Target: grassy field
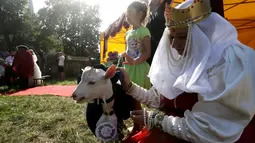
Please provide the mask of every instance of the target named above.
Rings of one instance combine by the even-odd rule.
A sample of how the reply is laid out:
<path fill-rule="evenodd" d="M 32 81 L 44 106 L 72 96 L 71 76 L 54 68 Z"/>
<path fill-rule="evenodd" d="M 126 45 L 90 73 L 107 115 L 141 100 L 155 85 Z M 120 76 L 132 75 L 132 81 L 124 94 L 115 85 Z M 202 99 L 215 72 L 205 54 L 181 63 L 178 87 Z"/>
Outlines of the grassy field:
<path fill-rule="evenodd" d="M 45 83 L 47 85 L 73 85 L 77 84 L 77 82 L 75 78 L 67 78 L 63 81 L 62 81 L 55 79 L 51 80 L 53 81 L 49 80 L 46 80 Z"/>
<path fill-rule="evenodd" d="M 48 79 L 44 81 L 44 84 L 47 85 L 64 85 L 62 86 L 69 85 L 76 85 L 77 83 L 76 79 L 74 78 L 67 78 L 63 81 L 62 81 L 55 79 L 50 80 Z M 18 90 L 14 89 L 10 89 L 9 91 L 7 86 L 0 86 L 0 96 L 1 94 L 4 95 L 9 93 L 7 92 L 15 92 Z"/>
<path fill-rule="evenodd" d="M 15 143 L 30 142 L 37 143 L 44 142 L 75 143 L 95 143 L 99 141 L 95 138 L 92 134 L 88 128 L 85 121 L 84 110 L 82 109 L 82 105 L 75 104 L 70 98 L 61 97 L 45 95 L 46 96 L 30 96 L 18 97 L 0 96 L 0 142 L 5 143 Z"/>
<path fill-rule="evenodd" d="M 86 105 L 76 104 L 71 98 L 55 96 L 48 95 L 40 96 L 11 96 L 0 95 L 0 143 L 29 143 L 27 142 L 36 143 L 100 143 L 91 132 L 88 128 L 85 118 L 85 113 Z M 45 81 L 46 85 L 72 85 L 76 84 L 76 78 L 69 78 L 64 81 L 53 80 L 51 81 Z M 6 86 L 0 87 L 0 91 L 3 95 L 9 91 Z M 127 126 L 131 126 L 131 119 L 125 122 L 127 123 Z M 16 92 L 13 89 L 12 92 Z"/>

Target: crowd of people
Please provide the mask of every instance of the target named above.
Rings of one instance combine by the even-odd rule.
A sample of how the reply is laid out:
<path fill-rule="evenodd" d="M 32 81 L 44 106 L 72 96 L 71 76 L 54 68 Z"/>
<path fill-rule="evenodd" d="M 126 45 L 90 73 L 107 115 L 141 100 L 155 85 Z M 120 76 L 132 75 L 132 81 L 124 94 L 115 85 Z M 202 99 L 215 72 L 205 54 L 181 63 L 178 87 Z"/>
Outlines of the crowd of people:
<path fill-rule="evenodd" d="M 5 60 L 5 64 L 4 62 L 5 68 L 5 75 L 4 73 L 5 82 L 9 89 L 14 88 L 26 89 L 27 88 L 31 85 L 31 81 L 33 84 L 33 80 L 30 79 L 35 77 L 39 78 L 41 77 L 41 73 L 40 69 L 37 64 L 37 58 L 33 50 L 29 49 L 28 47 L 23 45 L 20 45 L 18 46 L 10 52 L 10 54 Z"/>
<path fill-rule="evenodd" d="M 9 87 L 7 88 L 9 89 L 13 89 L 11 88 L 20 89 L 25 89 L 41 83 L 42 74 L 38 59 L 36 54 L 33 49 L 29 49 L 26 45 L 20 45 L 15 48 L 16 49 L 11 49 L 9 54 L 6 58 L 2 60 L 0 68 L 2 82 Z M 65 57 L 63 52 L 59 52 L 57 55 L 58 67 L 60 75 L 61 80 L 65 79 L 64 78 L 64 63 Z M 40 79 L 38 80 L 33 80 L 35 79 Z M 43 69 L 44 65 L 42 65 Z"/>

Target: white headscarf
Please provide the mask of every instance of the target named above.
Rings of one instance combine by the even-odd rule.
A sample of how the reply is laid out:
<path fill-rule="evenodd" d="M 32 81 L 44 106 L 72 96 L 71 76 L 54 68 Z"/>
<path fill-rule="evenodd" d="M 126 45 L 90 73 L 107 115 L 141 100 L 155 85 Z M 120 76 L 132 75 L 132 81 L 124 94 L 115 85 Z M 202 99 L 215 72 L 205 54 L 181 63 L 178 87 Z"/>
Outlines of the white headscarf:
<path fill-rule="evenodd" d="M 188 40 L 190 34 L 190 44 L 186 45 L 188 54 L 183 58 L 183 61 L 179 62 L 174 59 L 181 57 L 175 49 L 171 47 L 170 42 L 168 36 L 169 32 L 168 28 L 166 28 L 154 56 L 150 70 L 149 75 L 151 82 L 158 92 L 164 96 L 169 99 L 173 99 L 182 93 L 185 92 L 201 93 L 204 94 L 212 92 L 211 84 L 208 79 L 208 70 L 217 64 L 223 57 L 224 50 L 231 45 L 240 45 L 240 43 L 237 39 L 237 32 L 235 28 L 226 20 L 219 15 L 212 12 L 209 17 L 196 24 L 190 25 L 187 40 Z M 186 8 L 192 4 L 194 0 L 189 0 L 191 1 L 186 1 L 176 7 L 178 9 L 182 9 Z"/>

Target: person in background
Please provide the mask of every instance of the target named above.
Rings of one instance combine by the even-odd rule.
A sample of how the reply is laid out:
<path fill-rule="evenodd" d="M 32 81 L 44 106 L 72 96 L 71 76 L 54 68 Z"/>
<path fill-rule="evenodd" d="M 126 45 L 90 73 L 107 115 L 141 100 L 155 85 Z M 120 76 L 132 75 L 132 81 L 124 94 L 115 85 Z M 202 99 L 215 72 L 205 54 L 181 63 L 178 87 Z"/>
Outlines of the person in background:
<path fill-rule="evenodd" d="M 147 27 L 142 26 L 146 19 L 147 15 L 148 8 L 146 3 L 137 1 L 134 1 L 129 5 L 127 9 L 127 13 L 126 17 L 129 24 L 132 25 L 132 29 L 126 33 L 126 42 L 127 40 L 126 52 L 121 55 L 126 59 L 123 63 L 126 70 L 129 73 L 131 81 L 139 85 L 144 88 L 148 89 L 152 86 L 147 75 L 149 71 L 150 67 L 146 60 L 150 57 L 151 53 L 150 36 L 151 38 L 150 32 Z M 134 123 L 133 131 L 132 131 L 130 135 L 140 130 L 140 125 Z M 140 103 L 135 100 L 134 101 L 134 108 L 137 110 L 141 109 L 141 107 Z"/>
<path fill-rule="evenodd" d="M 5 76 L 5 66 L 4 62 L 5 60 L 0 57 L 0 86 L 5 85 L 6 85 L 5 82 L 6 84 L 5 79 L 6 81 Z"/>
<path fill-rule="evenodd" d="M 4 62 L 5 66 L 5 77 L 4 75 L 6 86 L 7 84 L 9 90 L 10 89 L 12 88 L 13 74 L 12 66 L 15 54 L 16 54 L 16 50 L 13 50 L 9 53 L 11 54 L 7 57 L 6 58 Z"/>
<path fill-rule="evenodd" d="M 21 89 L 25 89 L 28 88 L 28 79 L 34 75 L 34 63 L 33 58 L 31 52 L 28 51 L 28 47 L 24 45 L 21 45 L 17 46 L 17 51 L 14 57 L 13 63 L 12 66 L 13 71 L 17 80 L 18 84 Z"/>
<path fill-rule="evenodd" d="M 5 60 L 10 54 L 10 52 L 8 51 L 1 51 L 0 49 L 0 58 L 4 59 Z M 15 51 L 15 50 L 14 49 L 14 51 Z"/>
<path fill-rule="evenodd" d="M 45 61 L 46 61 L 45 57 L 45 53 L 41 48 L 39 51 L 40 58 L 41 60 L 40 61 L 42 62 L 39 62 L 39 66 L 41 70 L 42 74 L 45 74 Z"/>
<path fill-rule="evenodd" d="M 152 60 L 153 58 L 158 45 L 161 38 L 163 34 L 165 27 L 165 16 L 164 18 L 165 3 L 172 0 L 149 0 L 149 2 L 148 4 L 150 8 L 150 13 L 148 22 L 146 26 L 149 30 L 151 34 L 151 55 L 149 59 L 147 60 L 148 64 L 150 64 L 151 66 Z"/>
<path fill-rule="evenodd" d="M 6 65 L 11 66 L 12 66 L 12 64 L 14 59 L 15 53 L 16 55 L 16 50 L 12 50 L 9 56 L 7 58 L 6 56 L 5 63 Z"/>
<path fill-rule="evenodd" d="M 28 51 L 32 54 L 34 65 L 34 73 L 33 77 L 29 78 L 29 82 L 30 88 L 32 86 L 36 86 L 34 84 L 38 85 L 37 84 L 39 83 L 34 83 L 34 79 L 39 79 L 43 76 L 42 75 L 40 68 L 37 63 L 38 63 L 38 59 L 36 53 L 32 50 L 34 49 L 29 49 Z M 41 82 L 42 81 L 36 80 L 37 81 Z"/>
<path fill-rule="evenodd" d="M 0 59 L 0 84 L 2 84 L 4 79 L 3 77 L 5 76 L 5 71 L 4 62 L 5 62 L 1 57 Z"/>
<path fill-rule="evenodd" d="M 58 58 L 58 70 L 60 74 L 60 79 L 63 80 L 64 80 L 65 77 L 64 68 L 65 57 L 63 52 L 60 52 Z"/>

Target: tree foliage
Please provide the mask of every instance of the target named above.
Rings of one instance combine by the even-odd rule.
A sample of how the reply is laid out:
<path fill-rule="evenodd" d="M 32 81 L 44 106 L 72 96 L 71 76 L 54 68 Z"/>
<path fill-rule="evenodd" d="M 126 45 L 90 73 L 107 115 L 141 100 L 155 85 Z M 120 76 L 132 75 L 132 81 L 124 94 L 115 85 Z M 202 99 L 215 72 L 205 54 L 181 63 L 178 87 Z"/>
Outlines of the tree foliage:
<path fill-rule="evenodd" d="M 24 40 L 28 41 L 32 41 L 32 37 L 33 33 L 33 26 L 32 15 L 29 10 L 27 6 L 27 0 L 1 0 L 0 5 L 0 35 L 4 37 L 4 42 L 7 49 Z"/>
<path fill-rule="evenodd" d="M 41 30 L 44 34 L 49 35 L 55 34 L 57 38 L 61 40 L 64 48 L 65 53 L 68 53 L 72 55 L 84 56 L 85 55 L 94 57 L 98 53 L 99 33 L 98 29 L 100 25 L 99 12 L 99 6 L 91 6 L 87 5 L 84 1 L 70 0 L 49 0 L 46 2 L 47 6 L 38 12 L 38 18 Z"/>
<path fill-rule="evenodd" d="M 101 20 L 99 18 L 99 6 L 91 6 L 86 4 L 85 1 L 77 0 L 46 0 L 46 7 L 40 9 L 36 15 L 31 13 L 28 8 L 27 3 L 28 0 L 0 0 L 0 41 L 2 36 L 3 37 L 5 45 L 8 49 L 18 44 L 24 44 L 32 46 L 36 49 L 42 49 L 46 52 L 51 49 L 62 50 L 66 53 L 70 55 L 95 57 L 98 55 L 99 39 L 99 28 Z"/>

